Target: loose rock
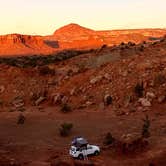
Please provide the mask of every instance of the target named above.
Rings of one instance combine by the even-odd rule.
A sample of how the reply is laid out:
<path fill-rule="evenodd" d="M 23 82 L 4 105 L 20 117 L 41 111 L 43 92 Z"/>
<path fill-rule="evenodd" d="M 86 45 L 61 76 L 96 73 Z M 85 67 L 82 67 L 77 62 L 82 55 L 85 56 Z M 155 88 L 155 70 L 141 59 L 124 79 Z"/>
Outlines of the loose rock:
<path fill-rule="evenodd" d="M 36 107 L 37 106 L 43 102 L 46 98 L 47 97 L 41 97 L 43 96 L 39 97 L 35 102 Z"/>
<path fill-rule="evenodd" d="M 110 81 L 111 79 L 111 78 L 110 74 L 106 73 L 105 75 L 104 73 L 104 78 Z"/>
<path fill-rule="evenodd" d="M 156 97 L 154 93 L 152 92 L 147 92 L 146 94 L 146 98 L 149 99 L 154 99 Z"/>
<path fill-rule="evenodd" d="M 54 104 L 58 104 L 59 103 L 60 104 L 63 97 L 63 95 L 59 93 L 58 93 L 54 95 L 53 98 L 53 102 Z"/>
<path fill-rule="evenodd" d="M 92 84 L 95 84 L 100 81 L 101 81 L 103 77 L 100 75 L 98 76 L 97 76 L 94 78 L 90 80 L 91 85 Z"/>
<path fill-rule="evenodd" d="M 70 91 L 70 95 L 73 96 L 76 92 L 76 88 L 74 88 Z"/>
<path fill-rule="evenodd" d="M 3 93 L 5 90 L 5 88 L 2 84 L 0 87 L 0 93 Z"/>
<path fill-rule="evenodd" d="M 17 97 L 12 101 L 12 105 L 13 104 L 15 108 L 19 108 L 24 106 L 24 104 L 25 104 L 23 99 L 19 97 Z"/>
<path fill-rule="evenodd" d="M 160 96 L 158 99 L 158 103 L 164 103 L 162 102 L 166 101 L 166 96 L 164 95 Z"/>
<path fill-rule="evenodd" d="M 143 107 L 150 107 L 151 106 L 151 102 L 149 101 L 147 100 L 149 99 L 144 98 L 140 98 L 138 102 L 140 102 Z"/>

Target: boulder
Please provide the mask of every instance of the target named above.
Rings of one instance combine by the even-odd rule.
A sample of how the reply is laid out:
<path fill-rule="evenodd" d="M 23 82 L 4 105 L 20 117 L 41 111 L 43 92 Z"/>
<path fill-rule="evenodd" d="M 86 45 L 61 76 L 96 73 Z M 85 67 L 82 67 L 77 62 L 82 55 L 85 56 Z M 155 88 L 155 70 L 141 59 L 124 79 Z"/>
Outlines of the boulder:
<path fill-rule="evenodd" d="M 61 103 L 64 104 L 68 102 L 69 98 L 67 96 L 63 96 L 61 100 Z"/>
<path fill-rule="evenodd" d="M 56 104 L 61 103 L 61 101 L 63 97 L 64 96 L 60 93 L 58 93 L 54 95 L 53 98 L 53 103 Z"/>
<path fill-rule="evenodd" d="M 1 85 L 0 88 L 0 93 L 3 93 L 5 90 L 5 86 Z"/>
<path fill-rule="evenodd" d="M 155 94 L 152 92 L 147 92 L 146 95 L 147 100 L 148 99 L 152 99 L 156 98 Z"/>
<path fill-rule="evenodd" d="M 86 101 L 85 105 L 88 107 L 89 106 L 93 105 L 94 103 L 90 101 Z"/>
<path fill-rule="evenodd" d="M 165 95 L 161 95 L 163 96 L 158 97 L 158 103 L 162 103 L 166 101 L 166 96 Z"/>
<path fill-rule="evenodd" d="M 69 98 L 66 96 L 60 93 L 58 93 L 54 95 L 53 98 L 53 104 L 64 104 L 68 102 Z"/>
<path fill-rule="evenodd" d="M 147 99 L 145 98 L 141 98 L 138 100 L 139 104 L 140 102 L 142 106 L 145 107 L 150 107 L 151 106 L 151 102 Z"/>
<path fill-rule="evenodd" d="M 110 81 L 111 79 L 111 78 L 110 74 L 106 73 L 104 74 L 104 78 Z"/>
<path fill-rule="evenodd" d="M 70 91 L 70 95 L 73 96 L 76 92 L 76 88 L 74 88 Z"/>
<path fill-rule="evenodd" d="M 23 99 L 19 97 L 17 97 L 12 101 L 12 105 L 16 108 L 19 108 L 24 106 L 25 104 Z"/>
<path fill-rule="evenodd" d="M 91 84 L 95 84 L 100 81 L 101 81 L 103 77 L 100 75 L 98 76 L 97 76 L 91 79 L 90 82 Z"/>
<path fill-rule="evenodd" d="M 37 106 L 43 102 L 46 98 L 47 97 L 40 96 L 35 102 L 36 107 Z"/>

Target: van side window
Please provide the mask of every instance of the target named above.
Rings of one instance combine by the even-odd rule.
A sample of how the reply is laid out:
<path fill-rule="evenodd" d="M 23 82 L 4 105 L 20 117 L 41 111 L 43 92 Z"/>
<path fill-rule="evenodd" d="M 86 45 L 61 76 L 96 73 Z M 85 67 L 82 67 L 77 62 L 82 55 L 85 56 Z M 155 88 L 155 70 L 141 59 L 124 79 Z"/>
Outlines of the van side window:
<path fill-rule="evenodd" d="M 77 148 L 76 151 L 80 151 L 80 148 Z"/>
<path fill-rule="evenodd" d="M 91 145 L 90 147 L 89 145 L 87 149 L 92 149 Z"/>

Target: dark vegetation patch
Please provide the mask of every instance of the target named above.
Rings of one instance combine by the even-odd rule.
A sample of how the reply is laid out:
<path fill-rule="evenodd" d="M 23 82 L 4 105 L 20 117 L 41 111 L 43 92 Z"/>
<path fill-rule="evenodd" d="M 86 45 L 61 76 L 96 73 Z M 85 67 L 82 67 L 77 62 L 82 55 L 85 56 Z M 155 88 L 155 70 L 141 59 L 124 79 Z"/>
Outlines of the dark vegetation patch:
<path fill-rule="evenodd" d="M 93 51 L 91 50 L 65 50 L 54 54 L 48 55 L 36 55 L 30 56 L 12 57 L 5 57 L 0 58 L 0 64 L 5 64 L 22 68 L 31 67 L 41 66 L 51 64 L 57 62 L 58 62 L 69 59 L 76 56 L 86 53 L 89 53 Z"/>
<path fill-rule="evenodd" d="M 65 123 L 61 124 L 61 125 L 59 129 L 60 135 L 63 137 L 65 137 L 69 135 L 70 134 L 73 127 L 73 124 L 71 123 Z"/>
<path fill-rule="evenodd" d="M 72 111 L 70 110 L 72 110 L 70 105 L 66 103 L 64 104 L 62 104 L 61 109 L 60 108 L 61 112 L 65 113 L 70 112 Z"/>
<path fill-rule="evenodd" d="M 139 83 L 138 82 L 134 88 L 134 92 L 137 97 L 143 97 L 144 87 L 143 86 L 143 82 Z"/>

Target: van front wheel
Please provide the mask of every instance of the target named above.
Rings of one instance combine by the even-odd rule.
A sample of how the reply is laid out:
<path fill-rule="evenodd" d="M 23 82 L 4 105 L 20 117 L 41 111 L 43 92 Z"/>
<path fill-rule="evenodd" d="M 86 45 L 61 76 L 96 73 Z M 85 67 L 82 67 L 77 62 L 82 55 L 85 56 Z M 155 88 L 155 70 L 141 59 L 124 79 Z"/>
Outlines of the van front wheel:
<path fill-rule="evenodd" d="M 78 159 L 83 160 L 84 158 L 83 154 L 79 154 Z"/>

